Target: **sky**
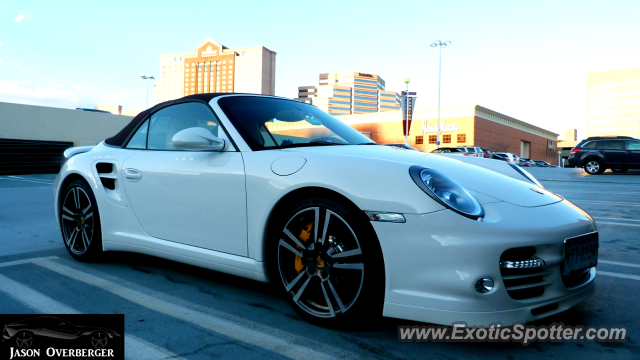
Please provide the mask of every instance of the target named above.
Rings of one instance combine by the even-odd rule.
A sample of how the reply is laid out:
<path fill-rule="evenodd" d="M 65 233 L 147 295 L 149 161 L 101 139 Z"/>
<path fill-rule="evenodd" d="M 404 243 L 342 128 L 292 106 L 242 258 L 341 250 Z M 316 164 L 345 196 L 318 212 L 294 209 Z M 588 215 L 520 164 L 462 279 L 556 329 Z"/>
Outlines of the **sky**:
<path fill-rule="evenodd" d="M 120 104 L 125 109 L 145 108 L 146 84 L 139 74 L 159 75 L 159 55 L 191 51 L 208 37 L 230 48 L 261 45 L 276 52 L 276 96 L 297 97 L 297 86 L 317 85 L 320 72 L 361 72 L 377 74 L 386 81 L 387 90 L 401 91 L 405 89 L 404 78 L 410 77 L 410 90 L 418 92 L 417 109 L 436 108 L 438 103 L 438 49 L 429 46 L 434 40 L 451 41 L 451 46 L 442 50 L 441 107 L 477 104 L 563 135 L 565 128 L 578 128 L 584 135 L 585 111 L 585 74 L 591 72 L 640 67 L 640 0 L 468 1 L 379 1 L 375 0 L 271 1 L 67 1 L 0 1 L 0 101 L 67 108 Z M 153 90 L 150 82 L 149 101 L 151 105 Z"/>

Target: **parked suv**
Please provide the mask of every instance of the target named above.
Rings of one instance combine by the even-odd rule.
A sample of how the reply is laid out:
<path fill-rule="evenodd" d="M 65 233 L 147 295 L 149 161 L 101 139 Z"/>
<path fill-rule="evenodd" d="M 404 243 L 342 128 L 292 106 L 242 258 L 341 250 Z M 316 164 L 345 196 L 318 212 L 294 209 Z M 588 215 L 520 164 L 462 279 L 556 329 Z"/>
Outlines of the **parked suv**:
<path fill-rule="evenodd" d="M 467 156 L 484 157 L 483 149 L 479 147 L 469 146 L 463 146 L 458 148 L 463 149 L 470 154 Z"/>
<path fill-rule="evenodd" d="M 620 136 L 607 136 L 605 137 L 590 137 L 582 141 L 575 147 L 571 151 L 568 161 L 570 166 L 583 167 L 586 172 L 591 175 L 600 174 L 608 168 L 616 172 L 625 172 L 627 169 L 640 168 L 640 140 L 632 137 Z"/>
<path fill-rule="evenodd" d="M 516 155 L 512 153 L 500 152 L 494 152 L 495 155 L 499 155 L 504 156 L 508 158 L 508 162 L 518 165 L 519 159 Z"/>

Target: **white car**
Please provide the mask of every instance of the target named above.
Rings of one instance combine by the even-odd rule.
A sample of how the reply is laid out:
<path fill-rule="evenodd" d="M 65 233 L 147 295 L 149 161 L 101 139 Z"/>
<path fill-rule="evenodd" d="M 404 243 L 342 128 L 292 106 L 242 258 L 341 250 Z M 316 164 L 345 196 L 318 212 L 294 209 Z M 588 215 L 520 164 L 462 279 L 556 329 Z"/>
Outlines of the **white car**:
<path fill-rule="evenodd" d="M 377 145 L 362 134 L 312 105 L 277 97 L 234 94 L 202 94 L 162 103 L 140 114 L 118 134 L 92 148 L 71 148 L 64 155 L 68 157 L 54 183 L 55 211 L 65 245 L 72 257 L 84 261 L 96 259 L 103 251 L 130 251 L 161 257 L 264 282 L 272 282 L 305 319 L 325 326 L 384 316 L 448 325 L 457 320 L 473 325 L 533 321 L 568 309 L 593 295 L 599 236 L 593 219 L 581 209 L 522 177 L 522 181 L 451 158 Z"/>
<path fill-rule="evenodd" d="M 512 163 L 517 165 L 519 162 L 519 157 L 512 153 L 500 152 L 494 152 L 494 154 L 501 155 L 507 157 L 509 163 Z"/>

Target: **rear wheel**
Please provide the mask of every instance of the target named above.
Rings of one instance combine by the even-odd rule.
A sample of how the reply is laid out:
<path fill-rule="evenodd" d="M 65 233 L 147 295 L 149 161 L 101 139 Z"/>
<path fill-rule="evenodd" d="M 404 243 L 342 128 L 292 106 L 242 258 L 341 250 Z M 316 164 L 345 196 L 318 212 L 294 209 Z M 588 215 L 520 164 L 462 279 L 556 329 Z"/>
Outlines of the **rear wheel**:
<path fill-rule="evenodd" d="M 600 161 L 596 159 L 589 159 L 584 166 L 584 171 L 591 175 L 595 175 L 600 174 L 606 170 Z"/>
<path fill-rule="evenodd" d="M 62 236 L 66 247 L 70 255 L 76 259 L 82 261 L 90 261 L 95 260 L 102 254 L 102 246 L 101 231 L 99 213 L 96 200 L 92 191 L 87 183 L 82 180 L 75 180 L 68 184 L 63 193 L 60 206 L 61 226 Z"/>
<path fill-rule="evenodd" d="M 106 347 L 108 342 L 108 337 L 106 333 L 101 331 L 98 331 L 93 334 L 91 338 L 91 343 L 93 347 L 97 349 L 101 349 Z"/>
<path fill-rule="evenodd" d="M 272 282 L 281 289 L 293 309 L 305 319 L 321 326 L 351 325 L 360 324 L 365 318 L 372 319 L 381 315 L 384 295 L 384 265 L 380 248 L 371 225 L 357 213 L 361 210 L 351 209 L 336 201 L 322 198 L 315 198 L 301 201 L 291 207 L 272 227 L 268 244 L 268 256 L 269 274 Z"/>
<path fill-rule="evenodd" d="M 619 173 L 623 173 L 627 171 L 629 169 L 623 168 L 615 168 L 611 170 L 614 172 Z"/>

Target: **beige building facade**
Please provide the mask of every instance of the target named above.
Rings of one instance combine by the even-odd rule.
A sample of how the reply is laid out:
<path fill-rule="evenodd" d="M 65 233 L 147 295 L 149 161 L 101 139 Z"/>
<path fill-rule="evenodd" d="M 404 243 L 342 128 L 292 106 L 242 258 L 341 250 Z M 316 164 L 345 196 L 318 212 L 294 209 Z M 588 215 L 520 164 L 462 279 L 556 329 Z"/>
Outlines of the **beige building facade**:
<path fill-rule="evenodd" d="M 319 85 L 313 86 L 302 86 L 298 88 L 298 96 L 296 100 L 302 101 L 312 104 L 333 115 L 341 115 L 360 114 L 393 111 L 398 111 L 400 106 L 398 94 L 393 91 L 386 91 L 385 82 L 379 75 L 357 72 L 346 72 L 344 73 L 327 73 L 319 75 Z"/>
<path fill-rule="evenodd" d="M 250 93 L 270 95 L 275 95 L 275 61 L 276 53 L 262 46 L 246 47 L 230 49 L 211 39 L 206 39 L 196 47 L 194 52 L 160 55 L 160 76 L 154 87 L 154 104 L 183 97 L 189 95 L 202 93 L 225 92 Z"/>
<path fill-rule="evenodd" d="M 587 137 L 612 135 L 640 137 L 640 68 L 627 69 L 590 73 L 586 74 L 586 98 L 587 124 L 586 129 Z"/>

